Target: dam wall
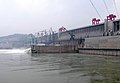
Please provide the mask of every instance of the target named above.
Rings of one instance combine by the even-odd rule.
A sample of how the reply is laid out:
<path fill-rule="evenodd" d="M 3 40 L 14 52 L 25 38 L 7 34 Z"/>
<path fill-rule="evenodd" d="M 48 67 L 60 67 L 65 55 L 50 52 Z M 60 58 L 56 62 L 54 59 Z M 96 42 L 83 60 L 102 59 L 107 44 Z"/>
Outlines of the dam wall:
<path fill-rule="evenodd" d="M 85 41 L 85 48 L 98 48 L 103 49 L 101 48 L 108 49 L 120 49 L 120 35 L 115 35 L 117 36 L 108 36 L 96 37 L 86 38 Z"/>
<path fill-rule="evenodd" d="M 79 53 L 84 54 L 88 54 L 92 55 L 90 54 L 97 55 L 105 55 L 116 56 L 120 56 L 120 35 L 116 35 L 118 36 L 107 36 L 103 37 L 105 36 L 101 37 L 96 37 L 86 38 L 85 40 L 85 44 L 84 48 L 78 48 L 79 52 Z"/>
<path fill-rule="evenodd" d="M 96 55 L 100 55 L 113 56 L 120 56 L 120 49 L 102 49 L 98 48 L 100 49 L 96 48 L 78 48 L 80 54 L 85 54 Z"/>
<path fill-rule="evenodd" d="M 76 47 L 72 45 L 70 46 L 71 45 L 67 46 L 69 45 L 61 46 L 42 46 L 36 45 L 32 45 L 31 48 L 31 52 L 34 53 L 76 53 Z"/>
<path fill-rule="evenodd" d="M 69 42 L 68 44 L 68 45 L 60 43 L 62 44 L 60 45 L 56 45 L 58 46 L 52 45 L 45 46 L 35 45 L 31 45 L 31 52 L 34 53 L 77 53 L 84 54 L 88 54 L 92 55 L 90 54 L 97 55 L 105 55 L 116 56 L 120 56 L 120 35 L 116 35 L 118 36 L 111 36 L 95 37 L 85 38 L 84 46 L 83 48 L 80 44 L 76 43 L 79 41 L 77 40 L 76 42 L 74 41 Z M 69 43 L 73 43 L 72 45 L 70 44 Z M 68 42 L 67 40 L 66 43 Z"/>
<path fill-rule="evenodd" d="M 105 22 L 100 24 L 94 25 L 92 25 L 75 29 L 72 30 L 68 30 L 61 32 L 56 33 L 51 35 L 45 36 L 41 37 L 43 38 L 37 39 L 39 40 L 37 44 L 36 42 L 36 45 L 31 45 L 31 52 L 34 53 L 73 53 L 77 52 L 91 54 L 111 55 L 120 55 L 119 53 L 120 45 L 120 19 L 113 21 L 111 21 L 105 20 Z M 46 44 L 43 46 L 37 45 L 42 43 Z M 57 45 L 59 46 L 56 46 Z"/>

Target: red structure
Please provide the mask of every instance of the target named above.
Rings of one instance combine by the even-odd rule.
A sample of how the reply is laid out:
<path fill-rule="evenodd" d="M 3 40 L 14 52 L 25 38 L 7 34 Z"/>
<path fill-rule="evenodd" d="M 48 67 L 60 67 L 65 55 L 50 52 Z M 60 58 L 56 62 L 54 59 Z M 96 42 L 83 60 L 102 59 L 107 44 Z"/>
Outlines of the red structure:
<path fill-rule="evenodd" d="M 100 19 L 93 18 L 92 21 L 93 26 L 95 24 L 99 24 L 100 20 Z"/>
<path fill-rule="evenodd" d="M 59 28 L 59 32 L 60 32 L 67 31 L 65 30 L 67 29 L 62 26 L 63 27 Z"/>
<path fill-rule="evenodd" d="M 107 20 L 110 21 L 114 21 L 116 17 L 117 16 L 113 14 L 109 14 L 111 15 L 107 16 Z"/>

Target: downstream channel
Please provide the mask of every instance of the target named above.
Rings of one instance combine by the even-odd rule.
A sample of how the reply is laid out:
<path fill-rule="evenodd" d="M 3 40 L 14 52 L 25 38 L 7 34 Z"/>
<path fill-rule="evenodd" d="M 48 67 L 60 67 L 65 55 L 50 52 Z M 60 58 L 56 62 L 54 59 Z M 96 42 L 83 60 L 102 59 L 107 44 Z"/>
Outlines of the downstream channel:
<path fill-rule="evenodd" d="M 26 53 L 22 50 L 0 50 L 0 83 L 120 83 L 120 57 L 106 56 L 93 55 L 77 54 L 28 54 Z"/>

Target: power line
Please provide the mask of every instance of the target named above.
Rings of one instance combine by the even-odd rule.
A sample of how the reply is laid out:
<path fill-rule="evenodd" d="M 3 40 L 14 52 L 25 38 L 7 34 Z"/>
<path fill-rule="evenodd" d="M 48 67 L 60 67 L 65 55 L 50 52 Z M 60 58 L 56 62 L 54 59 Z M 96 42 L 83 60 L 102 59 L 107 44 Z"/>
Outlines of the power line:
<path fill-rule="evenodd" d="M 117 8 L 115 1 L 116 0 L 113 0 L 115 8 L 118 18 L 119 18 L 119 16 Z"/>
<path fill-rule="evenodd" d="M 90 0 L 90 2 L 97 13 L 99 17 L 103 20 L 97 9 L 94 5 L 92 1 Z"/>
<path fill-rule="evenodd" d="M 106 3 L 105 0 L 103 0 L 103 1 L 108 13 L 109 15 L 109 11 Z"/>

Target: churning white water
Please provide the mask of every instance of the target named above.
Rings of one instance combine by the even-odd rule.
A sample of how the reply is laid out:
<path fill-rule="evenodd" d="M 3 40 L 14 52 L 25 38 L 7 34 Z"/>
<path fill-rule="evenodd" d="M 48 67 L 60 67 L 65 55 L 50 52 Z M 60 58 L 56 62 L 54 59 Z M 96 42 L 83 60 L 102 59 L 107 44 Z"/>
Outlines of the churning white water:
<path fill-rule="evenodd" d="M 2 49 L 1 48 L 0 53 L 26 53 L 31 50 L 29 49 L 31 48 L 26 48 L 28 49 Z"/>

